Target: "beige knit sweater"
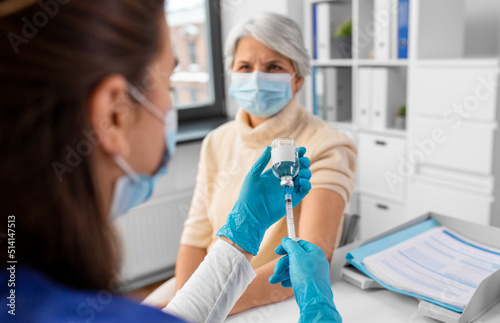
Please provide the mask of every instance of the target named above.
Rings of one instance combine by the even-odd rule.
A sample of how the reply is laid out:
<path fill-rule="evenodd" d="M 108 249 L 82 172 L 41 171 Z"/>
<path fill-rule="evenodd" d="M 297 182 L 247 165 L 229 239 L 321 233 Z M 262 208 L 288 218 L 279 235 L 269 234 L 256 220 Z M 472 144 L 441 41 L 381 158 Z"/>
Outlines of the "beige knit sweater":
<path fill-rule="evenodd" d="M 198 169 L 197 180 L 193 198 L 181 238 L 181 244 L 210 249 L 217 240 L 216 233 L 225 222 L 238 196 L 244 177 L 266 146 L 270 145 L 272 140 L 281 137 L 293 137 L 299 146 L 307 147 L 306 156 L 310 158 L 312 175 L 311 179 L 312 189 L 325 188 L 337 192 L 347 203 L 354 185 L 354 171 L 357 153 L 354 143 L 346 135 L 339 132 L 317 117 L 313 116 L 292 100 L 282 111 L 255 128 L 250 127 L 249 116 L 241 107 L 235 120 L 227 123 L 212 131 L 203 141 Z M 286 220 L 283 218 L 268 229 L 265 235 L 258 254 L 253 259 L 251 264 L 255 269 L 278 257 L 273 251 L 287 235 Z M 294 210 L 295 223 L 298 223 L 301 216 L 300 204 Z M 301 231 L 297 231 L 299 238 Z"/>

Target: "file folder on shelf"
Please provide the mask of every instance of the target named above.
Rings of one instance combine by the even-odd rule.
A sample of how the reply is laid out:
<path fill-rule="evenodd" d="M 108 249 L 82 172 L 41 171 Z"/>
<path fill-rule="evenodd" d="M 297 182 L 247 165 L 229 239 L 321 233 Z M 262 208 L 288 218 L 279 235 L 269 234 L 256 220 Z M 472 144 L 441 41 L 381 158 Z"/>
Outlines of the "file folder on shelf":
<path fill-rule="evenodd" d="M 397 41 L 398 45 L 398 54 L 397 58 L 402 59 L 408 59 L 408 39 L 409 17 L 409 0 L 399 0 L 398 7 L 398 37 Z"/>
<path fill-rule="evenodd" d="M 476 319 L 488 311 L 500 301 L 500 269 L 496 271 L 483 280 L 476 289 L 472 297 L 464 309 L 462 313 L 437 305 L 425 300 L 419 299 L 418 313 L 446 323 L 466 323 Z M 500 228 L 483 226 L 455 218 L 429 213 L 367 240 L 354 247 L 360 247 L 364 246 L 420 224 L 420 225 L 429 220 L 433 220 L 461 235 L 478 243 L 496 248 L 500 248 Z M 341 277 L 346 281 L 361 289 L 380 288 L 384 288 L 383 286 L 356 269 L 351 264 L 347 262 L 341 272 Z"/>

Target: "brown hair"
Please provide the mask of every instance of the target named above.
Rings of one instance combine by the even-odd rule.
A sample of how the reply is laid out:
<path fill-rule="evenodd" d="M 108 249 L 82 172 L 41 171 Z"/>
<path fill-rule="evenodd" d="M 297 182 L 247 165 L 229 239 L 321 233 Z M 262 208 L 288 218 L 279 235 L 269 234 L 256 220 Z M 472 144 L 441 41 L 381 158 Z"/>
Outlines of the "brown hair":
<path fill-rule="evenodd" d="M 160 17 L 164 11 L 164 0 L 51 0 L 37 3 L 0 19 L 0 150 L 2 154 L 0 169 L 0 205 L 2 217 L 0 231 L 7 234 L 7 215 L 15 215 L 16 235 L 16 259 L 19 265 L 26 265 L 41 271 L 57 281 L 78 288 L 108 289 L 118 262 L 113 232 L 107 215 L 101 210 L 93 177 L 92 156 L 82 158 L 76 166 L 62 176 L 58 176 L 53 167 L 54 163 L 66 164 L 69 148 L 75 149 L 82 140 L 89 140 L 83 135 L 91 130 L 87 114 L 88 97 L 97 84 L 107 75 L 120 74 L 133 84 L 140 84 L 148 66 L 160 50 Z M 1 259 L 7 257 L 7 245 L 5 237 L 0 245 Z"/>

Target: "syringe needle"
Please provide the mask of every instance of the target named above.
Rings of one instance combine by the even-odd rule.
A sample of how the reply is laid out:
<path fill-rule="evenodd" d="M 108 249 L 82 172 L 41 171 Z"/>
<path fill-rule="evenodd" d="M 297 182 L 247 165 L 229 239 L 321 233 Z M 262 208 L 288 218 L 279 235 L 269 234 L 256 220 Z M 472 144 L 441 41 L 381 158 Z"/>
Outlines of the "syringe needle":
<path fill-rule="evenodd" d="M 288 186 L 286 186 L 285 189 L 285 194 L 286 216 L 288 234 L 288 237 L 293 240 L 299 240 L 296 238 L 295 229 L 293 211 L 293 207 L 291 195 Z"/>

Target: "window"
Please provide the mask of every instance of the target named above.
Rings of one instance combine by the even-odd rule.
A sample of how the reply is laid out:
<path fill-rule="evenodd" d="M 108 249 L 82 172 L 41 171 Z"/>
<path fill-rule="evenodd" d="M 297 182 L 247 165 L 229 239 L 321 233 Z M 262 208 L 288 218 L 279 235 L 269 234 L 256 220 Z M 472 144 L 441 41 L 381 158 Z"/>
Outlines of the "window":
<path fill-rule="evenodd" d="M 191 101 L 194 103 L 196 103 L 198 100 L 198 89 L 193 88 L 193 89 L 190 90 Z"/>
<path fill-rule="evenodd" d="M 172 43 L 179 63 L 171 79 L 172 86 L 175 90 L 174 101 L 179 113 L 180 122 L 211 117 L 221 117 L 225 115 L 224 102 L 223 73 L 220 33 L 220 11 L 215 2 L 207 0 L 169 0 L 167 8 L 167 20 L 170 27 Z"/>
<path fill-rule="evenodd" d="M 196 64 L 196 44 L 194 42 L 190 42 L 189 45 L 189 50 L 190 60 L 191 64 Z"/>
<path fill-rule="evenodd" d="M 177 91 L 173 91 L 173 99 L 174 103 L 177 102 L 178 102 L 179 98 L 179 93 Z"/>

